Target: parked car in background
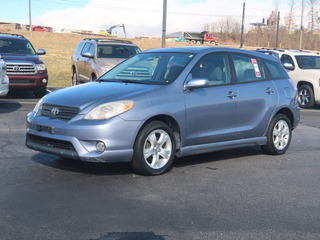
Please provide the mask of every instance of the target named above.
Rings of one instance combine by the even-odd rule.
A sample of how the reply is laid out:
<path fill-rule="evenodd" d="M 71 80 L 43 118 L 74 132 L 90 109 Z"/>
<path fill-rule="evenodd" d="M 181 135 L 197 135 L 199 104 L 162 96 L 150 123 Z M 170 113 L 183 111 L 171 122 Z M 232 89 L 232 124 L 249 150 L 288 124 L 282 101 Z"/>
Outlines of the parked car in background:
<path fill-rule="evenodd" d="M 290 78 L 293 79 L 298 89 L 298 100 L 300 107 L 305 108 L 312 108 L 316 104 L 320 104 L 320 56 L 318 53 L 306 52 L 308 51 L 295 50 L 279 49 L 273 52 L 278 53 L 282 64 L 288 71 Z"/>
<path fill-rule="evenodd" d="M 0 54 L 4 59 L 6 63 L 7 67 L 7 74 L 9 78 L 9 90 L 33 90 L 35 97 L 41 97 L 45 95 L 47 90 L 48 76 L 46 65 L 44 63 L 39 57 L 38 55 L 46 54 L 46 51 L 44 49 L 40 49 L 36 52 L 34 48 L 28 39 L 21 35 L 13 34 L 0 34 Z"/>
<path fill-rule="evenodd" d="M 280 61 L 280 59 L 279 55 L 275 50 L 277 49 L 262 48 L 258 48 L 260 49 L 256 49 L 256 51 L 262 53 L 267 54 L 273 56 L 279 61 Z"/>
<path fill-rule="evenodd" d="M 9 80 L 6 74 L 6 64 L 0 54 L 0 96 L 6 96 L 9 90 Z"/>
<path fill-rule="evenodd" d="M 33 28 L 32 26 L 32 31 L 49 32 L 50 32 L 50 30 L 44 27 L 40 26 L 34 26 Z"/>
<path fill-rule="evenodd" d="M 115 66 L 126 59 L 141 52 L 138 46 L 134 44 L 130 41 L 123 40 L 107 39 L 101 39 L 97 38 L 95 39 L 87 38 L 80 41 L 72 57 L 72 84 L 76 85 L 80 83 L 87 82 L 94 80 L 98 78 Z"/>
<path fill-rule="evenodd" d="M 26 144 L 29 148 L 63 157 L 95 162 L 131 162 L 134 170 L 140 174 L 155 175 L 169 171 L 175 156 L 179 157 L 239 147 L 260 145 L 266 153 L 276 155 L 285 153 L 290 144 L 293 130 L 300 120 L 300 110 L 297 100 L 297 90 L 295 85 L 279 62 L 274 57 L 252 51 L 228 48 L 196 47 L 171 48 L 148 50 L 131 57 L 110 70 L 97 81 L 52 92 L 41 99 L 27 118 Z"/>

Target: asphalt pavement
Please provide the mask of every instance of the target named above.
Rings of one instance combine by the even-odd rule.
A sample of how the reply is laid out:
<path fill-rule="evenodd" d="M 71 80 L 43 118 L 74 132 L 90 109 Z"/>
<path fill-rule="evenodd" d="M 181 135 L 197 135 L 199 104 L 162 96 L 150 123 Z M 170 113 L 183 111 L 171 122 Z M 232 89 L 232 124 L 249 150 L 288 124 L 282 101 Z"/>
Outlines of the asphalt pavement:
<path fill-rule="evenodd" d="M 116 164 L 86 163 L 65 159 L 31 150 L 25 147 L 25 121 L 27 113 L 31 111 L 38 99 L 34 99 L 31 93 L 0 98 L 0 239 L 8 240 L 33 239 L 85 240 L 146 239 L 156 240 L 187 239 L 260 239 L 320 240 L 320 234 L 320 108 L 301 111 L 301 124 L 294 130 L 290 148 L 285 155 L 273 156 L 264 154 L 258 146 L 218 152 L 177 159 L 171 171 L 163 175 L 152 177 L 136 175 L 132 170 L 130 164 Z"/>

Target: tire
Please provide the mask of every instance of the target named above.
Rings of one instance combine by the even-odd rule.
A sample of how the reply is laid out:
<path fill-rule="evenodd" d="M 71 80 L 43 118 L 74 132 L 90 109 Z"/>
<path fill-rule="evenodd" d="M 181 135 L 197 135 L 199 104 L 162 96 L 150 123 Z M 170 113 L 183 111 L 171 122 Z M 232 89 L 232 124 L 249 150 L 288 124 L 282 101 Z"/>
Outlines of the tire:
<path fill-rule="evenodd" d="M 298 102 L 301 108 L 310 108 L 314 107 L 314 95 L 312 87 L 308 85 L 301 85 L 298 89 Z"/>
<path fill-rule="evenodd" d="M 291 141 L 292 133 L 292 128 L 291 123 L 287 116 L 283 114 L 277 114 L 271 122 L 267 132 L 267 144 L 262 147 L 264 151 L 268 154 L 275 155 L 280 155 L 285 153 L 289 146 Z"/>
<path fill-rule="evenodd" d="M 72 86 L 79 85 L 79 82 L 77 78 L 76 71 L 77 70 L 73 69 L 72 82 Z"/>
<path fill-rule="evenodd" d="M 34 96 L 37 98 L 41 98 L 45 95 L 47 94 L 47 89 L 45 88 L 41 88 L 41 89 L 34 91 Z"/>
<path fill-rule="evenodd" d="M 197 42 L 195 40 L 191 40 L 191 44 L 195 44 Z"/>
<path fill-rule="evenodd" d="M 164 173 L 170 169 L 172 165 L 173 161 L 175 157 L 175 153 L 176 149 L 174 137 L 172 130 L 164 123 L 160 121 L 155 121 L 149 123 L 142 128 L 139 133 L 135 141 L 133 158 L 132 165 L 133 170 L 138 173 L 144 175 L 158 175 Z"/>

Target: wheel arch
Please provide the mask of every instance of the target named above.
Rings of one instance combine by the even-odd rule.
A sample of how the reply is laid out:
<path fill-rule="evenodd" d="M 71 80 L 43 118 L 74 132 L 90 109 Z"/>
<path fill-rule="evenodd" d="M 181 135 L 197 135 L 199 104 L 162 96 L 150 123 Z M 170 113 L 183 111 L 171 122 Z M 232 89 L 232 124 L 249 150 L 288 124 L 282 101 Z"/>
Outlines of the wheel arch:
<path fill-rule="evenodd" d="M 292 129 L 294 125 L 294 116 L 292 112 L 289 108 L 283 108 L 281 109 L 277 112 L 276 113 L 274 116 L 274 117 L 278 114 L 280 113 L 283 114 L 288 117 L 289 120 L 291 124 Z"/>
<path fill-rule="evenodd" d="M 161 121 L 168 125 L 171 129 L 174 135 L 175 140 L 176 150 L 177 151 L 180 149 L 181 145 L 181 132 L 180 127 L 177 121 L 172 117 L 168 115 L 162 114 L 161 115 L 157 115 L 150 118 L 144 122 L 144 123 L 140 128 L 138 132 L 139 133 L 144 126 L 151 122 L 156 121 Z M 138 135 L 137 133 L 137 135 L 136 138 Z"/>
<path fill-rule="evenodd" d="M 312 88 L 313 92 L 314 90 L 313 84 L 309 82 L 304 80 L 300 80 L 299 82 L 298 80 L 297 88 L 298 88 L 303 85 L 308 85 Z"/>

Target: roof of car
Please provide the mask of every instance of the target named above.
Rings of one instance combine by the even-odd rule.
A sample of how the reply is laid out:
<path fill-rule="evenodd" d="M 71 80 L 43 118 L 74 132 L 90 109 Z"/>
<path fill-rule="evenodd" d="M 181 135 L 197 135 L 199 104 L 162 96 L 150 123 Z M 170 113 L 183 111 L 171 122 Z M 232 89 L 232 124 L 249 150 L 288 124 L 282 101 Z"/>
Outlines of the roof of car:
<path fill-rule="evenodd" d="M 131 45 L 136 45 L 132 42 L 127 40 L 114 39 L 102 38 L 86 38 L 82 40 L 85 41 L 92 41 L 96 42 L 100 44 L 120 44 L 124 45 L 122 44 Z"/>
<path fill-rule="evenodd" d="M 18 34 L 14 34 L 0 33 L 0 38 L 3 39 L 25 39 L 23 40 L 27 39 L 22 35 Z"/>
<path fill-rule="evenodd" d="M 254 55 L 252 56 L 260 57 L 274 61 L 276 61 L 276 59 L 272 56 L 261 53 L 248 50 L 239 49 L 235 48 L 217 47 L 178 47 L 176 48 L 165 48 L 153 49 L 144 51 L 145 53 L 156 52 L 168 52 L 187 53 L 192 53 L 196 54 L 201 52 L 205 53 L 216 52 L 227 52 L 245 54 Z"/>
<path fill-rule="evenodd" d="M 319 52 L 312 52 L 303 50 L 287 49 L 269 49 L 271 50 L 278 53 L 284 53 L 296 55 L 319 55 Z"/>

